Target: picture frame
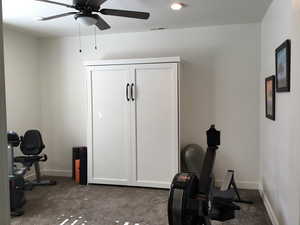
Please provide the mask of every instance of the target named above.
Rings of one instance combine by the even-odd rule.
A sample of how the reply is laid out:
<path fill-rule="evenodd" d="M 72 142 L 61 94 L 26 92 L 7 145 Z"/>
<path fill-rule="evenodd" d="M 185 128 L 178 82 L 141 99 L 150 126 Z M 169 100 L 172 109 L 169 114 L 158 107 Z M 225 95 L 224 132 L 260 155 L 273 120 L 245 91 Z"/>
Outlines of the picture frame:
<path fill-rule="evenodd" d="M 284 43 L 279 46 L 276 50 L 276 91 L 279 92 L 290 92 L 290 78 L 291 58 L 291 41 L 287 39 Z"/>
<path fill-rule="evenodd" d="M 268 77 L 265 80 L 265 103 L 266 117 L 270 119 L 275 121 L 275 105 L 276 101 L 275 96 L 275 75 Z"/>

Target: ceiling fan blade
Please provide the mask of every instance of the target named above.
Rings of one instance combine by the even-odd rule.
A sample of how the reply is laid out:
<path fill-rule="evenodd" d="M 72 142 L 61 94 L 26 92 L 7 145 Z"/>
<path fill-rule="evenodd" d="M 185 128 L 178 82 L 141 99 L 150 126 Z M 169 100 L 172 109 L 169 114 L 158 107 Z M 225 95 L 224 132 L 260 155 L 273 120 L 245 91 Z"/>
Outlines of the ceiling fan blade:
<path fill-rule="evenodd" d="M 103 3 L 107 1 L 108 0 L 86 0 L 86 5 L 90 6 L 90 7 L 96 11 L 98 11 L 100 7 Z"/>
<path fill-rule="evenodd" d="M 34 0 L 37 1 L 43 2 L 47 3 L 54 4 L 67 7 L 70 8 L 76 8 L 72 5 L 70 5 L 58 2 L 47 0 Z"/>
<path fill-rule="evenodd" d="M 109 24 L 103 19 L 98 15 L 97 16 L 97 23 L 95 25 L 101 30 L 106 30 L 111 28 Z"/>
<path fill-rule="evenodd" d="M 129 11 L 125 10 L 107 9 L 101 9 L 100 12 L 101 13 L 105 15 L 119 16 L 124 17 L 139 19 L 148 19 L 150 17 L 150 13 L 145 12 Z"/>
<path fill-rule="evenodd" d="M 48 17 L 43 17 L 38 20 L 40 21 L 45 21 L 54 19 L 63 17 L 77 14 L 77 12 L 69 12 L 67 13 L 61 14 Z"/>

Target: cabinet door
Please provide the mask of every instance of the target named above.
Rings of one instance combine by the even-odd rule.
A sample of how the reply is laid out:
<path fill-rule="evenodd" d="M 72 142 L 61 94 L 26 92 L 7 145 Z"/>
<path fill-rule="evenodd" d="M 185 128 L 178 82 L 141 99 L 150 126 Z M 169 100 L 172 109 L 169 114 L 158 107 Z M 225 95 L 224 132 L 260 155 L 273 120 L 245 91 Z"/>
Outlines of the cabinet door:
<path fill-rule="evenodd" d="M 131 79 L 134 71 L 127 66 L 115 66 L 111 67 L 96 67 L 92 70 L 90 80 L 91 85 L 90 90 L 90 99 L 91 105 L 90 107 L 92 116 L 91 127 L 92 132 L 91 137 L 90 144 L 92 147 L 89 157 L 89 172 L 89 183 L 115 184 L 120 185 L 126 185 L 130 184 L 132 172 L 131 170 L 132 158 L 130 131 L 130 107 L 130 102 L 127 98 L 127 84 L 131 83 Z"/>
<path fill-rule="evenodd" d="M 179 152 L 178 145 L 178 83 L 177 64 L 152 64 L 150 65 L 137 65 L 135 68 L 135 79 L 136 85 L 135 94 L 136 98 L 135 105 L 135 113 L 136 141 L 134 162 L 136 169 L 134 172 L 135 185 L 142 186 L 169 188 L 173 177 L 178 171 L 178 156 Z"/>

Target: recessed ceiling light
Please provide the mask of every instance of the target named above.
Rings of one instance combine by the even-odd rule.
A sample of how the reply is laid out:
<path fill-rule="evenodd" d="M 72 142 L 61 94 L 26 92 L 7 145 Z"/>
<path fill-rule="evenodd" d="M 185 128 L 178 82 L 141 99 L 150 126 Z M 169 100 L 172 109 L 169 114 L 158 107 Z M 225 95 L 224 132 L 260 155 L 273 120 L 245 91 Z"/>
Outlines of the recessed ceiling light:
<path fill-rule="evenodd" d="M 171 4 L 171 9 L 174 10 L 181 10 L 183 8 L 184 4 L 183 3 L 175 2 Z"/>

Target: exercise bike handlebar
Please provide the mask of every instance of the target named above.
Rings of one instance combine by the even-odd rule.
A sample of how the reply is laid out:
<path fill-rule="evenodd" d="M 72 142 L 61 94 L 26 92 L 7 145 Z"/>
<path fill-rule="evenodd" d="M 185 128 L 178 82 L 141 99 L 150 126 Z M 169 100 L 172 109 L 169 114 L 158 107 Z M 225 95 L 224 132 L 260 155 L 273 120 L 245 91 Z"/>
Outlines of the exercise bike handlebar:
<path fill-rule="evenodd" d="M 48 160 L 48 158 L 46 154 L 43 154 L 43 158 L 39 159 L 41 160 L 38 160 L 44 162 Z"/>

